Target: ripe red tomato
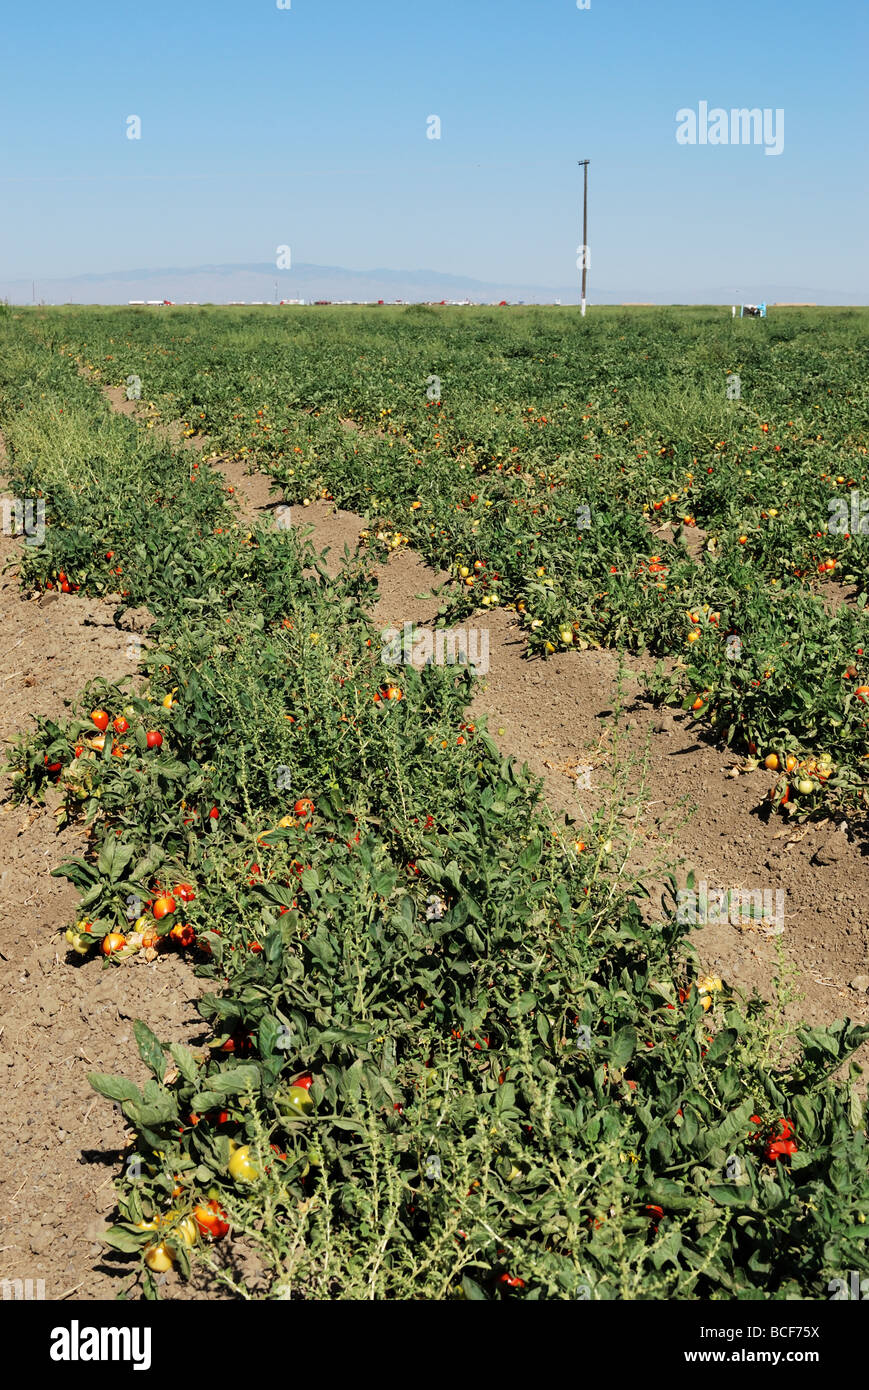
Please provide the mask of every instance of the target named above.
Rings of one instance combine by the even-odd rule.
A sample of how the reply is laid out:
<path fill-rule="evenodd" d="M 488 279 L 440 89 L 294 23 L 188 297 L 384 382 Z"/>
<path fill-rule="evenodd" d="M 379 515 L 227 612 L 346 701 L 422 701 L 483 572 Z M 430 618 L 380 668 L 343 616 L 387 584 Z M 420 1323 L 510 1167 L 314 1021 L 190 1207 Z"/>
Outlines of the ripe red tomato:
<path fill-rule="evenodd" d="M 102 940 L 100 949 L 104 955 L 109 956 L 121 950 L 126 944 L 126 937 L 120 933 L 109 932 Z"/>
<path fill-rule="evenodd" d="M 792 1155 L 797 1152 L 797 1145 L 795 1141 L 790 1139 L 775 1141 L 769 1141 L 764 1148 L 764 1156 L 770 1161 L 774 1163 L 781 1157 L 788 1155 Z"/>
<path fill-rule="evenodd" d="M 219 817 L 219 812 L 218 808 L 214 805 L 209 813 L 209 818 L 216 821 Z"/>
<path fill-rule="evenodd" d="M 171 894 L 165 893 L 155 899 L 152 910 L 155 919 L 160 920 L 166 916 L 174 913 L 176 906 L 176 902 L 174 898 Z"/>
<path fill-rule="evenodd" d="M 109 719 L 108 713 L 103 709 L 95 709 L 90 716 L 92 721 L 100 731 L 104 733 L 108 727 Z"/>
<path fill-rule="evenodd" d="M 176 886 L 174 890 L 175 895 L 184 903 L 188 903 L 194 901 L 196 896 L 194 889 L 190 884 L 183 883 Z"/>
<path fill-rule="evenodd" d="M 300 1087 L 306 1090 L 309 1090 L 312 1084 L 313 1078 L 311 1074 L 304 1074 L 292 1083 L 293 1086 Z"/>
<path fill-rule="evenodd" d="M 193 945 L 195 938 L 195 931 L 191 923 L 187 923 L 174 925 L 169 932 L 170 939 L 182 948 L 187 948 Z"/>
<path fill-rule="evenodd" d="M 865 685 L 861 685 L 856 688 L 855 693 L 857 699 L 863 703 L 869 703 L 869 686 Z"/>
<path fill-rule="evenodd" d="M 153 749 L 161 747 L 163 742 L 163 737 L 161 732 L 157 731 L 148 731 L 146 735 L 146 744 L 149 749 Z"/>
<path fill-rule="evenodd" d="M 298 817 L 306 816 L 312 814 L 315 808 L 312 800 L 308 798 L 303 798 L 296 801 L 294 808 L 294 814 Z"/>
<path fill-rule="evenodd" d="M 112 722 L 112 727 L 117 734 L 121 734 L 126 733 L 129 729 L 129 722 L 122 716 L 117 716 Z"/>

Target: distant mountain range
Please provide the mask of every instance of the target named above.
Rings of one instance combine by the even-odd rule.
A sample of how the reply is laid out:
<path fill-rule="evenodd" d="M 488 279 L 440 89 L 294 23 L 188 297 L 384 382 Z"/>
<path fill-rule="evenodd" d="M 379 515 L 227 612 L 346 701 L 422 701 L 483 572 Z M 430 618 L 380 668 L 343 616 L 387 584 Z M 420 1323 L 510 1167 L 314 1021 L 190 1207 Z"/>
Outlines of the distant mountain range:
<path fill-rule="evenodd" d="M 145 269 L 42 279 L 35 280 L 35 303 L 124 304 L 131 300 L 210 303 L 261 302 L 273 304 L 281 300 L 384 302 L 470 301 L 480 303 L 516 302 L 579 304 L 579 272 L 574 285 L 548 286 L 489 281 L 430 270 L 350 270 L 342 267 L 301 264 L 280 271 L 269 263 L 211 265 L 183 268 Z M 601 289 L 589 280 L 589 305 L 645 302 L 711 304 L 774 302 L 855 305 L 869 303 L 869 292 L 825 291 L 815 288 L 750 284 L 739 288 L 719 286 L 688 294 L 679 289 L 651 296 L 643 288 L 629 287 L 619 291 Z M 0 280 L 0 298 L 20 305 L 34 303 L 34 283 L 31 279 Z"/>

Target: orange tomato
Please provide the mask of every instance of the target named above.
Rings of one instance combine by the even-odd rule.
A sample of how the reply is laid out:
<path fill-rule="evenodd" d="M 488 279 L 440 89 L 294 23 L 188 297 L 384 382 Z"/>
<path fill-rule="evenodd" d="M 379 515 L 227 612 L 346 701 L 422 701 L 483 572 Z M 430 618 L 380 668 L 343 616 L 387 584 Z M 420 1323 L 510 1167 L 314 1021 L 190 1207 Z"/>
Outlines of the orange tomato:
<path fill-rule="evenodd" d="M 202 1236 L 207 1239 L 214 1241 L 222 1238 L 230 1229 L 226 1213 L 215 1199 L 206 1202 L 195 1207 L 192 1214 Z"/>

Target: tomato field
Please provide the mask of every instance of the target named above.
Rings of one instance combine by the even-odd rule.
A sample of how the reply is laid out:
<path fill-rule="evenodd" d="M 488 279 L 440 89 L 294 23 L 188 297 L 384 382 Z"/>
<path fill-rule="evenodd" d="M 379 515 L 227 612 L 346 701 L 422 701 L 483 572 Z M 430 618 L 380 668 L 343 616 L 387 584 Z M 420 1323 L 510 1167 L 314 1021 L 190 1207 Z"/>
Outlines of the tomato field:
<path fill-rule="evenodd" d="M 866 1091 L 853 1056 L 869 1032 L 846 1017 L 783 1037 L 777 1013 L 705 972 L 676 913 L 677 876 L 670 876 L 667 908 L 652 921 L 618 855 L 618 812 L 597 818 L 582 840 L 469 706 L 479 679 L 467 665 L 386 666 L 372 610 L 378 566 L 405 549 L 447 576 L 438 595 L 440 626 L 510 613 L 530 665 L 606 648 L 645 658 L 649 699 L 688 712 L 701 734 L 763 773 L 764 812 L 793 827 L 828 819 L 866 846 L 869 803 L 869 311 L 796 309 L 740 322 L 723 309 L 599 310 L 582 321 L 566 309 L 463 310 L 413 306 L 402 309 L 39 309 L 0 316 L 0 417 L 10 494 L 45 503 L 45 538 L 17 557 L 21 596 L 86 594 L 154 618 L 131 677 L 90 679 L 70 710 L 39 716 L 8 750 L 11 796 L 24 807 L 55 798 L 59 827 L 79 833 L 80 852 L 52 866 L 79 894 L 75 919 L 55 924 L 67 967 L 119 971 L 180 954 L 201 981 L 201 1041 L 166 1044 L 141 1017 L 134 1036 L 151 1079 L 136 1085 L 120 1065 L 89 1070 L 99 1104 L 120 1106 L 130 1137 L 117 1172 L 117 1210 L 104 1236 L 127 1296 L 177 1295 L 196 1266 L 227 1296 L 308 1299 L 780 1299 L 821 1297 L 836 1270 L 867 1270 Z M 303 531 L 304 507 L 326 500 L 363 521 L 360 547 L 330 566 Z M 216 463 L 245 461 L 273 481 L 274 506 L 292 509 L 293 526 L 245 518 Z M 135 384 L 135 408 L 119 414 L 102 390 Z M 258 1271 L 255 1294 L 235 1256 L 242 1250 Z"/>

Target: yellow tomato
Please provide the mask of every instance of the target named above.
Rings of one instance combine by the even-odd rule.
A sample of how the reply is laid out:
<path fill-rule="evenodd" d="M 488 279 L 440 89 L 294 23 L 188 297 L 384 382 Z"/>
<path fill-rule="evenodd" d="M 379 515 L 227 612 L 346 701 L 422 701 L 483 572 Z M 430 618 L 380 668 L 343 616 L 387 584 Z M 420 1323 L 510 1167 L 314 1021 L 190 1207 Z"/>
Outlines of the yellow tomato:
<path fill-rule="evenodd" d="M 147 1247 L 145 1254 L 145 1261 L 149 1269 L 155 1272 L 166 1272 L 174 1266 L 174 1257 L 166 1244 L 162 1242 Z"/>
<path fill-rule="evenodd" d="M 232 1153 L 229 1164 L 229 1173 L 236 1182 L 253 1182 L 261 1176 L 259 1171 L 251 1160 L 250 1148 L 247 1144 L 238 1148 Z"/>

